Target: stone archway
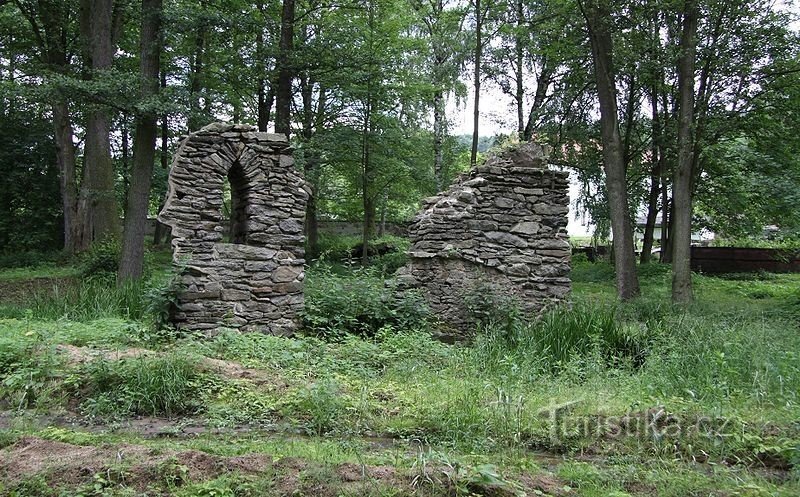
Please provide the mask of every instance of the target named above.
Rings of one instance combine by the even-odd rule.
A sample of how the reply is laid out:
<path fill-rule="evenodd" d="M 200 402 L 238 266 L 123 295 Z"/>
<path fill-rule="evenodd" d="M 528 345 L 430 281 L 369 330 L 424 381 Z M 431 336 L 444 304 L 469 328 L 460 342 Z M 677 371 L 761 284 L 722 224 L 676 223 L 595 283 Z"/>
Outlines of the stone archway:
<path fill-rule="evenodd" d="M 172 317 L 174 323 L 183 329 L 212 330 L 221 326 L 278 334 L 290 333 L 298 327 L 298 314 L 303 305 L 304 253 L 304 219 L 306 202 L 309 196 L 308 186 L 294 167 L 290 147 L 284 135 L 259 132 L 252 126 L 215 123 L 189 135 L 180 145 L 170 171 L 167 200 L 158 220 L 172 228 L 173 261 L 180 268 L 182 285 Z M 224 225 L 223 206 L 223 184 L 227 177 L 231 187 L 231 217 L 229 229 Z"/>

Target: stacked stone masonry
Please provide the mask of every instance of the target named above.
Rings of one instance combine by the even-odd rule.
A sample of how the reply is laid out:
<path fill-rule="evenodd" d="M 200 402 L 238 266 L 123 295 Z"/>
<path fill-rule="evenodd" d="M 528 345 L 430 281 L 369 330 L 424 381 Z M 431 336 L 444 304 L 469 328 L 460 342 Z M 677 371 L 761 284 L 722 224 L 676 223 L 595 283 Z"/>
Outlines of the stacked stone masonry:
<path fill-rule="evenodd" d="M 221 326 L 275 334 L 291 333 L 298 327 L 298 316 L 303 304 L 304 254 L 304 218 L 309 189 L 294 165 L 288 142 L 284 135 L 259 132 L 252 126 L 215 123 L 189 135 L 180 145 L 170 171 L 167 201 L 158 219 L 172 228 L 173 260 L 181 271 L 181 286 L 172 319 L 181 328 L 211 332 Z M 227 176 L 231 193 L 230 221 L 223 214 L 223 184 Z M 230 229 L 229 242 L 223 240 L 228 221 Z"/>
<path fill-rule="evenodd" d="M 426 200 L 422 209 L 410 226 L 411 248 L 409 252 L 410 262 L 398 272 L 400 288 L 420 290 L 444 331 L 464 335 L 473 327 L 467 302 L 489 297 L 488 292 L 511 298 L 528 314 L 538 314 L 545 308 L 564 299 L 570 291 L 570 247 L 566 230 L 568 207 L 568 173 L 548 169 L 544 149 L 534 144 L 525 144 L 491 157 L 482 165 L 461 176 L 447 191 Z"/>

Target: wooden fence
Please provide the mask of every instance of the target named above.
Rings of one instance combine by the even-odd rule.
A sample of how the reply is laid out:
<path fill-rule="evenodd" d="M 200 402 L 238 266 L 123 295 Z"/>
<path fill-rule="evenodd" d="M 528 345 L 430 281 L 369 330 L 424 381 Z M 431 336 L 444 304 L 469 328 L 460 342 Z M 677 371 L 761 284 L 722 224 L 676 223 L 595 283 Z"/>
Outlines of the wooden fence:
<path fill-rule="evenodd" d="M 724 247 L 691 247 L 691 264 L 692 270 L 707 273 L 727 273 L 765 271 L 779 273 L 800 272 L 800 250 Z"/>

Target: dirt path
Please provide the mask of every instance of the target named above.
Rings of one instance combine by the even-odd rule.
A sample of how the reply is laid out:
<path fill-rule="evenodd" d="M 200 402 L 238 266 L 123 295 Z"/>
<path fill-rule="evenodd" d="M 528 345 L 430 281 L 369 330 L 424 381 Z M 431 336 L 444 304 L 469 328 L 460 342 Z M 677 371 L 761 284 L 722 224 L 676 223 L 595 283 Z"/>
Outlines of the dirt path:
<path fill-rule="evenodd" d="M 507 496 L 524 495 L 566 495 L 564 483 L 549 475 L 522 475 L 514 480 L 503 480 L 503 484 L 464 478 L 457 470 L 439 465 L 431 465 L 410 470 L 403 470 L 389 466 L 377 466 L 352 463 L 328 464 L 294 458 L 275 459 L 270 454 L 252 453 L 230 457 L 211 454 L 196 450 L 164 450 L 133 444 L 82 446 L 26 435 L 0 451 L 0 480 L 10 488 L 31 476 L 42 476 L 51 487 L 76 487 L 92 483 L 99 474 L 110 486 L 131 488 L 138 491 L 155 490 L 169 490 L 169 485 L 178 486 L 205 481 L 225 475 L 270 479 L 273 492 L 280 496 L 303 495 L 327 496 L 367 494 L 379 489 L 393 489 L 400 495 L 449 495 L 457 487 L 468 490 L 476 495 Z"/>

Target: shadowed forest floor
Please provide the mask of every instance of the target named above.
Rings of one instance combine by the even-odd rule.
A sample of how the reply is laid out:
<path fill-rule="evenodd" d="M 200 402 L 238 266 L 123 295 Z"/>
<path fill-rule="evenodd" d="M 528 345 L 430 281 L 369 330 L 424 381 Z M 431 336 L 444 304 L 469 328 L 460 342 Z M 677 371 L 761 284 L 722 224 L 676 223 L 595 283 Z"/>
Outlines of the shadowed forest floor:
<path fill-rule="evenodd" d="M 164 257 L 156 256 L 148 283 L 119 289 L 103 278 L 85 280 L 77 267 L 50 267 L 0 272 L 0 496 L 176 495 L 181 496 L 346 495 L 763 496 L 800 494 L 800 275 L 734 275 L 724 279 L 695 275 L 696 304 L 685 310 L 669 305 L 669 269 L 655 264 L 642 268 L 643 298 L 624 306 L 614 303 L 613 268 L 605 264 L 575 263 L 573 308 L 553 311 L 534 324 L 516 312 L 513 303 L 497 295 L 475 305 L 476 335 L 468 344 L 446 345 L 430 338 L 430 328 L 411 301 L 394 300 L 384 283 L 385 266 L 359 270 L 340 264 L 318 264 L 308 270 L 307 335 L 287 338 L 222 330 L 212 338 L 177 333 L 157 326 L 167 298 Z"/>

